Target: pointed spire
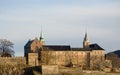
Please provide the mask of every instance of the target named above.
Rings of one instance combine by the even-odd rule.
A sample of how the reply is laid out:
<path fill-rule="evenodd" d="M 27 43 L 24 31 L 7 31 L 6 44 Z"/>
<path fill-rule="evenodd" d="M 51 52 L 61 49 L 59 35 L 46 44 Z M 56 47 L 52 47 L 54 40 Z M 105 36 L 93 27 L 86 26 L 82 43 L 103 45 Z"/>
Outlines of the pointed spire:
<path fill-rule="evenodd" d="M 84 48 L 88 48 L 90 44 L 90 41 L 89 41 L 87 32 L 86 31 L 85 37 L 83 42 L 83 46 Z"/>
<path fill-rule="evenodd" d="M 87 31 L 85 35 L 84 41 L 88 41 L 89 42 Z"/>
<path fill-rule="evenodd" d="M 43 34 L 41 32 L 40 41 L 45 41 L 44 38 Z"/>
<path fill-rule="evenodd" d="M 42 30 L 42 26 L 41 28 L 41 32 L 40 37 L 40 41 L 42 44 L 43 46 L 45 43 L 44 36 Z"/>

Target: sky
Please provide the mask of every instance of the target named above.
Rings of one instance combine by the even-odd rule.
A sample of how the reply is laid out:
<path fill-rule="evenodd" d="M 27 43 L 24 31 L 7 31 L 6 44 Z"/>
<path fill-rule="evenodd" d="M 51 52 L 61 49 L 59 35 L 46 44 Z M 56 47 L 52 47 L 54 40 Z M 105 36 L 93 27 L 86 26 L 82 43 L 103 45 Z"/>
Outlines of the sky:
<path fill-rule="evenodd" d="M 120 33 L 119 35 L 120 29 L 120 0 L 0 0 L 0 39 L 5 39 L 9 40 L 14 43 L 14 47 L 15 55 L 18 56 L 23 56 L 24 54 L 24 45 L 28 42 L 26 41 L 34 39 L 35 37 L 39 38 L 40 36 L 41 30 L 41 26 L 44 35 L 46 44 L 49 45 L 71 45 L 71 47 L 82 47 L 83 39 L 87 31 L 89 39 L 91 43 L 91 44 L 96 43 L 100 45 L 100 46 L 104 48 L 106 53 L 120 49 Z"/>

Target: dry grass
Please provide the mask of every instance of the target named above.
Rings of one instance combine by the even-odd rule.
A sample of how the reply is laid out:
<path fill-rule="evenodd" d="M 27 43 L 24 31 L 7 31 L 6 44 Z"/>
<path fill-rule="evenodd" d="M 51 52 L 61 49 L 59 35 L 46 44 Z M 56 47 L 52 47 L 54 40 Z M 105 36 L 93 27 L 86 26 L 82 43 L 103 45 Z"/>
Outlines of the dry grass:
<path fill-rule="evenodd" d="M 40 71 L 36 70 L 39 68 L 35 67 L 31 67 L 27 65 L 19 65 L 21 64 L 15 65 L 11 65 L 7 64 L 3 65 L 0 64 L 0 75 L 41 75 Z"/>

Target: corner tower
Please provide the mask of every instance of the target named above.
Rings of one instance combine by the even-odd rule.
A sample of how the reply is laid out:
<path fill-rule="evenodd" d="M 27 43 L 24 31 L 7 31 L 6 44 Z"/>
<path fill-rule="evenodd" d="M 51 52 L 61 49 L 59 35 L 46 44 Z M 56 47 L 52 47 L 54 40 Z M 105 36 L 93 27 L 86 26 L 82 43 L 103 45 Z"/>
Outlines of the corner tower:
<path fill-rule="evenodd" d="M 83 48 L 89 48 L 90 42 L 88 38 L 88 36 L 87 32 L 86 32 L 83 43 Z"/>

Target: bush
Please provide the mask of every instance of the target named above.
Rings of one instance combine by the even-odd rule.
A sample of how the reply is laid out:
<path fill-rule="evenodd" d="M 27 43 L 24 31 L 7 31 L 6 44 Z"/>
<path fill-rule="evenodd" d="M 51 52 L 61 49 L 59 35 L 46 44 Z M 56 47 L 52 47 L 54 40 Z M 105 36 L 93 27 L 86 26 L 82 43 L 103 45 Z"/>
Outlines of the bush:
<path fill-rule="evenodd" d="M 23 67 L 24 68 L 27 66 L 25 65 L 18 65 L 20 64 L 16 65 L 12 65 L 6 64 L 5 65 L 3 64 L 1 65 L 0 63 L 0 75 L 23 75 L 24 73 Z"/>

